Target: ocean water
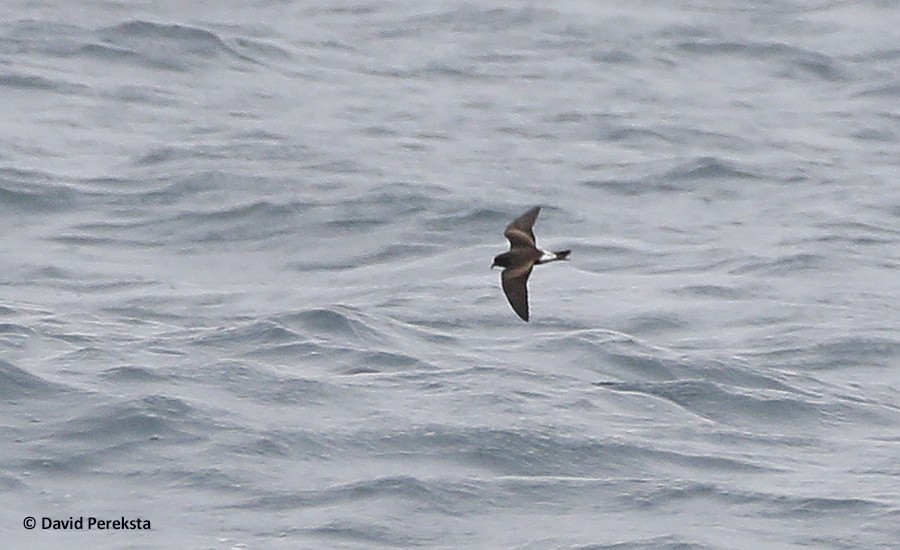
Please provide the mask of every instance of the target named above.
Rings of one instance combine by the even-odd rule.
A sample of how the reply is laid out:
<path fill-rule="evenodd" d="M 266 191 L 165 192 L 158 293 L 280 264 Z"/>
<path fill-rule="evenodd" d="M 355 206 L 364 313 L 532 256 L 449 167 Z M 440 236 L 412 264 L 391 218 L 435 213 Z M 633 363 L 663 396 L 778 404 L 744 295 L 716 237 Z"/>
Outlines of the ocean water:
<path fill-rule="evenodd" d="M 4 548 L 117 548 L 854 549 L 899 548 L 900 526 L 900 10 L 896 2 L 755 1 L 589 2 L 170 1 L 7 1 L 0 4 L 0 544 Z M 531 323 L 520 322 L 503 298 L 491 259 L 506 248 L 503 226 L 533 205 L 544 205 L 535 230 L 541 247 L 573 249 L 571 260 L 537 268 L 531 278 Z M 90 518 L 150 521 L 150 529 L 87 528 Z M 82 529 L 44 528 L 44 520 L 84 520 Z"/>

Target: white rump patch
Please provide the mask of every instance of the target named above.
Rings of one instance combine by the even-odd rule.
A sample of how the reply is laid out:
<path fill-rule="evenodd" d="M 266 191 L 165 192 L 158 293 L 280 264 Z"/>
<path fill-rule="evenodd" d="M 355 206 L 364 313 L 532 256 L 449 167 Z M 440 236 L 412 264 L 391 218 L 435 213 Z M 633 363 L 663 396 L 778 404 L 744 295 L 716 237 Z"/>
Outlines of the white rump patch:
<path fill-rule="evenodd" d="M 541 249 L 542 255 L 540 259 L 540 262 L 545 262 L 553 260 L 558 258 L 557 255 L 547 251 Z"/>

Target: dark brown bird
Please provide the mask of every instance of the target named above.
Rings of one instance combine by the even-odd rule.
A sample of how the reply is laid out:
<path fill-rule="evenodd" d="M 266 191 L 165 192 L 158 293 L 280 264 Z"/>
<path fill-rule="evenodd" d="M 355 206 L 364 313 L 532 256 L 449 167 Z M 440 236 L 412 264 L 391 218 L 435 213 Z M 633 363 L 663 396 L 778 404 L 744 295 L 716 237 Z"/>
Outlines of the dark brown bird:
<path fill-rule="evenodd" d="M 510 243 L 510 250 L 495 257 L 491 268 L 498 266 L 504 268 L 501 277 L 502 287 L 510 304 L 519 317 L 528 322 L 529 316 L 527 281 L 530 275 L 534 265 L 567 259 L 571 251 L 567 250 L 552 252 L 545 251 L 537 248 L 532 228 L 542 207 L 537 206 L 531 209 L 513 221 L 506 228 L 504 234 Z"/>

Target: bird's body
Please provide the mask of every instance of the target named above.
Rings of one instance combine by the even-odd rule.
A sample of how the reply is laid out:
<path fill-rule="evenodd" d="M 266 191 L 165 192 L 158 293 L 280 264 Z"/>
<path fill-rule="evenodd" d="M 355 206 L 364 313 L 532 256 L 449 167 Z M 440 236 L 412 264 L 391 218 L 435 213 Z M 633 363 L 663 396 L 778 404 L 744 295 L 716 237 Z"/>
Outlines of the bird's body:
<path fill-rule="evenodd" d="M 509 224 L 505 230 L 504 234 L 510 242 L 510 250 L 495 257 L 492 267 L 498 266 L 504 268 L 501 277 L 501 284 L 509 302 L 515 312 L 525 321 L 529 321 L 529 314 L 527 282 L 534 265 L 560 260 L 565 260 L 571 251 L 567 250 L 550 252 L 537 248 L 533 230 L 533 226 L 540 211 L 540 207 L 534 207 Z"/>

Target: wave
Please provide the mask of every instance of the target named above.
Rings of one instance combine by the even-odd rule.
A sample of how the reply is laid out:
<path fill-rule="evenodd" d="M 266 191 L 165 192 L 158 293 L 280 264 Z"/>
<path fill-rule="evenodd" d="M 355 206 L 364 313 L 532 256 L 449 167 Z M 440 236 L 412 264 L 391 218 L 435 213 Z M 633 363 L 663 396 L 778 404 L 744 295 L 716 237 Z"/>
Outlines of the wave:
<path fill-rule="evenodd" d="M 679 451 L 615 439 L 596 439 L 577 434 L 559 434 L 551 427 L 537 427 L 533 429 L 439 425 L 426 425 L 417 428 L 398 431 L 363 431 L 354 433 L 352 437 L 353 447 L 359 446 L 387 457 L 413 455 L 439 462 L 447 462 L 459 466 L 465 464 L 477 471 L 499 476 L 598 478 L 614 474 L 624 467 L 653 472 L 666 465 L 677 465 L 706 472 L 771 472 L 771 467 L 760 460 L 739 459 Z M 345 452 L 353 452 L 351 447 Z"/>
<path fill-rule="evenodd" d="M 142 397 L 126 400 L 115 404 L 99 406 L 87 413 L 66 422 L 58 437 L 86 442 L 92 445 L 114 444 L 118 447 L 125 443 L 143 445 L 149 440 L 185 444 L 201 438 L 211 424 L 208 419 L 202 417 L 197 409 L 183 399 L 161 395 L 147 395 Z"/>
<path fill-rule="evenodd" d="M 31 373 L 11 362 L 0 359 L 0 398 L 12 401 L 18 401 L 25 398 L 37 398 L 57 395 L 61 392 L 67 391 L 66 386 L 50 381 Z M 14 327 L 6 324 L 5 330 L 1 329 L 0 335 L 7 334 L 11 331 L 28 334 L 28 330 L 24 327 Z"/>
<path fill-rule="evenodd" d="M 85 86 L 57 78 L 49 78 L 31 74 L 13 73 L 0 73 L 0 89 L 4 88 L 14 90 L 37 91 L 50 92 L 64 94 L 83 94 L 87 89 Z"/>
<path fill-rule="evenodd" d="M 822 421 L 826 418 L 830 408 L 818 400 L 802 397 L 793 392 L 741 388 L 703 380 L 696 379 L 649 383 L 629 383 L 601 382 L 598 386 L 620 392 L 640 394 L 663 399 L 699 417 L 718 423 L 748 426 L 759 423 L 781 426 L 789 425 L 799 430 Z"/>
<path fill-rule="evenodd" d="M 773 363 L 783 369 L 801 369 L 805 371 L 817 371 L 861 367 L 890 368 L 900 354 L 900 339 L 885 337 L 848 335 L 843 337 L 836 337 L 829 341 L 786 347 L 773 345 L 765 351 L 754 353 L 751 357 Z"/>
<path fill-rule="evenodd" d="M 136 60 L 153 67 L 186 72 L 194 67 L 225 56 L 245 61 L 255 62 L 255 60 L 229 46 L 217 33 L 196 27 L 177 24 L 165 24 L 140 20 L 134 20 L 99 29 L 98 34 L 103 41 L 103 45 L 86 48 L 85 53 L 99 54 L 109 59 L 111 51 L 119 60 Z"/>
<path fill-rule="evenodd" d="M 653 168 L 651 173 L 635 177 L 602 179 L 584 179 L 579 184 L 589 188 L 598 189 L 625 196 L 637 196 L 649 194 L 681 192 L 694 189 L 702 185 L 713 185 L 723 190 L 737 181 L 761 179 L 765 177 L 759 168 L 742 165 L 736 161 L 710 156 L 704 156 L 680 162 L 674 166 Z"/>
<path fill-rule="evenodd" d="M 33 20 L 12 21 L 0 27 L 0 46 L 8 43 L 21 52 L 28 52 L 46 57 L 77 58 L 98 63 L 136 65 L 171 71 L 187 72 L 225 59 L 248 64 L 252 66 L 291 61 L 294 54 L 280 45 L 251 36 L 223 36 L 221 31 L 178 23 L 168 23 L 134 19 L 96 29 L 81 26 L 60 24 Z M 86 87 L 72 83 L 33 75 L 0 75 L 0 86 L 31 88 L 68 93 L 85 91 Z"/>
<path fill-rule="evenodd" d="M 350 308 L 336 306 L 327 308 L 317 308 L 274 316 L 261 321 L 253 321 L 230 327 L 217 327 L 187 336 L 187 344 L 201 348 L 239 351 L 238 358 L 264 361 L 270 364 L 301 365 L 306 369 L 321 369 L 346 375 L 355 375 L 433 371 L 436 366 L 406 350 L 416 347 L 414 342 L 418 340 L 433 341 L 441 337 L 423 330 L 404 326 L 388 319 L 375 319 Z M 283 382 L 289 385 L 300 382 L 289 377 Z M 255 392 L 272 397 L 273 393 L 257 389 Z"/>
<path fill-rule="evenodd" d="M 52 174 L 44 172 L 11 168 L 0 168 L 0 211 L 4 211 L 10 214 L 36 212 L 47 212 L 67 210 L 78 204 L 79 193 L 69 185 L 57 183 L 58 179 Z"/>
<path fill-rule="evenodd" d="M 704 55 L 725 55 L 731 58 L 742 55 L 750 60 L 769 60 L 776 59 L 782 62 L 786 76 L 797 77 L 811 76 L 821 80 L 832 82 L 840 82 L 850 80 L 839 60 L 818 51 L 813 51 L 779 42 L 739 42 L 726 40 L 706 39 L 704 40 L 680 42 L 677 47 L 686 52 Z"/>

